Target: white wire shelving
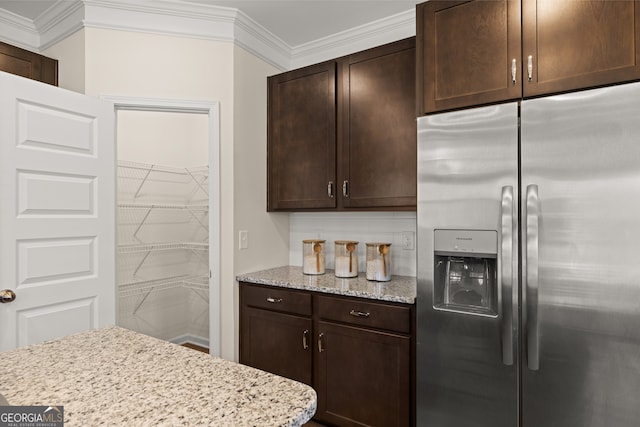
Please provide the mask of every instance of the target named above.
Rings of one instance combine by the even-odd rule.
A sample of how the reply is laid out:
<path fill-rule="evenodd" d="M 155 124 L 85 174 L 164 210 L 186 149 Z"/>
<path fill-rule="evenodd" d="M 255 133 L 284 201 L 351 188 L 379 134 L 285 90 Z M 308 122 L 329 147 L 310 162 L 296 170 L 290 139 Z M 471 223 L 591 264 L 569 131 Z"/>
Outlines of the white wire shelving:
<path fill-rule="evenodd" d="M 165 278 L 125 283 L 120 284 L 118 288 L 119 296 L 124 298 L 131 297 L 140 297 L 133 310 L 134 315 L 144 303 L 153 291 L 158 291 L 179 288 L 184 288 L 192 291 L 206 302 L 209 302 L 208 292 L 209 288 L 209 278 L 205 276 L 199 276 L 184 275 Z"/>
<path fill-rule="evenodd" d="M 119 243 L 117 251 L 122 269 L 118 284 L 119 296 L 123 298 L 137 298 L 133 314 L 137 312 L 152 292 L 176 288 L 189 289 L 208 303 L 209 277 L 196 274 L 208 269 L 208 212 L 209 208 L 208 191 L 208 166 L 189 168 L 181 168 L 125 161 L 118 161 L 118 174 Z M 165 260 L 164 255 L 177 263 L 196 260 L 197 268 L 186 264 L 171 273 L 167 272 L 166 266 L 157 266 Z M 178 251 L 175 256 L 169 251 Z M 187 257 L 179 255 L 191 254 Z M 192 241 L 195 236 L 198 241 Z"/>

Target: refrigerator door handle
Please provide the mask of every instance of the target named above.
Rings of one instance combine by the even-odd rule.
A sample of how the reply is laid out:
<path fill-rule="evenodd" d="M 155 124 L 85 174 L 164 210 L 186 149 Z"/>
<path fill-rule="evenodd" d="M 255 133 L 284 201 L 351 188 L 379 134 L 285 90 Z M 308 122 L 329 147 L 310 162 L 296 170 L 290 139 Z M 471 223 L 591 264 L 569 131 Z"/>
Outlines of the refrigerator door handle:
<path fill-rule="evenodd" d="M 511 186 L 502 187 L 501 204 L 501 267 L 500 271 L 501 279 L 500 290 L 498 294 L 498 307 L 500 311 L 501 323 L 501 331 L 502 361 L 504 365 L 513 365 L 513 334 L 512 330 L 513 320 L 512 294 L 513 292 L 513 261 L 514 217 L 513 210 L 514 206 L 513 187 Z"/>
<path fill-rule="evenodd" d="M 539 370 L 538 308 L 538 290 L 539 286 L 538 263 L 539 216 L 539 208 L 538 185 L 532 184 L 527 186 L 526 193 L 526 250 L 525 285 L 526 301 L 523 306 L 525 310 L 524 316 L 526 337 L 527 366 L 531 370 L 535 371 Z"/>

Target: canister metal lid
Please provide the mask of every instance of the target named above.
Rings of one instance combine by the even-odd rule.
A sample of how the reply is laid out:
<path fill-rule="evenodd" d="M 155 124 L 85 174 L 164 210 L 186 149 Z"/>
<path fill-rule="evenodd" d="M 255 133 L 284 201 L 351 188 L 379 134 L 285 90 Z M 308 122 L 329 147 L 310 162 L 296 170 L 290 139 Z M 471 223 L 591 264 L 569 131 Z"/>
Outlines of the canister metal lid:
<path fill-rule="evenodd" d="M 307 239 L 303 240 L 303 243 L 323 243 L 327 240 L 315 239 Z"/>
<path fill-rule="evenodd" d="M 336 239 L 335 244 L 352 244 L 356 244 L 360 243 L 358 241 L 346 240 L 337 240 Z"/>
<path fill-rule="evenodd" d="M 370 243 L 366 243 L 367 246 L 390 246 L 393 244 L 389 243 L 376 242 L 372 242 Z"/>

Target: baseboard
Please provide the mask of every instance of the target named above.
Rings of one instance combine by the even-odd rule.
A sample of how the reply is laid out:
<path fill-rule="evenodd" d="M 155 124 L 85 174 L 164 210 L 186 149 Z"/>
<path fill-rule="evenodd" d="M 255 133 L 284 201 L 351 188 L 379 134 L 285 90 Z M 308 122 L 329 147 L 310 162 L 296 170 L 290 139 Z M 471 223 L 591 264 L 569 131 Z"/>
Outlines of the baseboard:
<path fill-rule="evenodd" d="M 168 341 L 180 345 L 187 343 L 195 344 L 202 347 L 209 348 L 209 341 L 207 338 L 199 337 L 189 334 L 185 334 L 174 338 Z"/>

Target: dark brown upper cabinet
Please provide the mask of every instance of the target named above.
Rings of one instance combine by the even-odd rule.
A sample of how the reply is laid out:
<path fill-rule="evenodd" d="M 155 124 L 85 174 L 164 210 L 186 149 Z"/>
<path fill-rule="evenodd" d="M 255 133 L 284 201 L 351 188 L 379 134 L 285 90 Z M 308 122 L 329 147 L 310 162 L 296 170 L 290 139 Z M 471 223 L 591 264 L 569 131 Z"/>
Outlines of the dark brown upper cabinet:
<path fill-rule="evenodd" d="M 0 71 L 4 71 L 13 74 L 57 86 L 58 84 L 58 61 L 5 43 L 0 42 Z"/>
<path fill-rule="evenodd" d="M 335 60 L 278 75 L 268 78 L 268 135 L 267 139 L 268 187 L 268 210 L 323 209 L 336 207 L 335 189 L 336 171 L 336 67 Z"/>
<path fill-rule="evenodd" d="M 359 209 L 370 210 L 416 210 L 416 194 L 415 65 L 415 38 L 412 37 L 355 54 L 274 76 L 268 78 L 268 180 L 267 210 L 272 211 L 310 211 Z"/>
<path fill-rule="evenodd" d="M 483 104 L 521 97 L 522 91 L 518 73 L 512 74 L 512 58 L 517 59 L 516 67 L 520 66 L 521 49 L 520 0 L 472 1 L 453 1 L 437 0 L 417 5 L 416 15 L 417 27 L 417 90 L 418 116 L 431 112 Z"/>
<path fill-rule="evenodd" d="M 523 91 L 525 97 L 561 92 L 640 79 L 640 1 L 612 1 L 608 0 L 590 1 L 560 0 L 522 0 L 523 14 Z M 531 75 L 528 69 L 529 57 L 531 57 Z"/>
<path fill-rule="evenodd" d="M 339 181 L 342 187 L 342 206 L 346 208 L 403 208 L 416 209 L 417 179 L 416 164 L 417 160 L 416 123 L 414 115 L 415 101 L 415 37 L 403 41 L 349 56 L 340 61 L 341 69 L 341 127 Z"/>
<path fill-rule="evenodd" d="M 572 0 L 482 0 L 460 1 L 435 0 L 417 5 L 417 115 L 514 99 L 544 95 L 640 79 L 640 1 Z"/>

